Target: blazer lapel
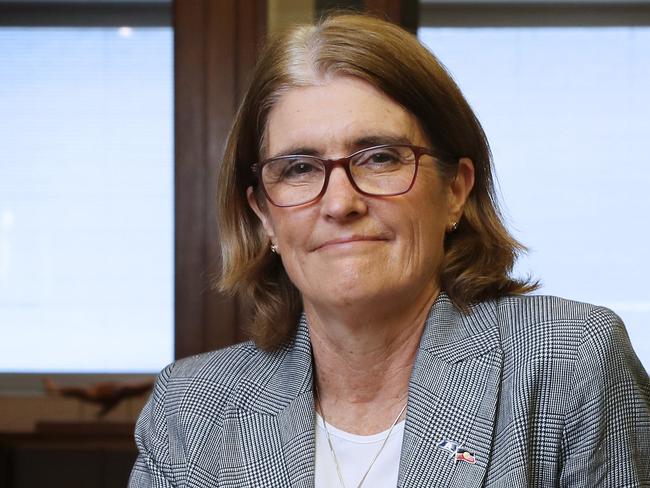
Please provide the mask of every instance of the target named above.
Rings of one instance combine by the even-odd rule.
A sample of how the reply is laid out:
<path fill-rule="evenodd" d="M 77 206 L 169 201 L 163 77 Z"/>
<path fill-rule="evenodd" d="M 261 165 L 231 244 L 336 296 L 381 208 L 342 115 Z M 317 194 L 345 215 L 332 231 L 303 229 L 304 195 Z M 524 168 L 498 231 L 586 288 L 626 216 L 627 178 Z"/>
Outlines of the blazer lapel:
<path fill-rule="evenodd" d="M 315 435 L 315 412 L 313 390 L 313 369 L 311 345 L 306 317 L 303 315 L 300 320 L 295 340 L 290 349 L 290 354 L 286 357 L 277 379 L 279 388 L 291 385 L 290 390 L 292 399 L 288 404 L 277 416 L 282 442 L 282 448 L 289 481 L 288 486 L 310 488 L 314 487 Z"/>
<path fill-rule="evenodd" d="M 251 486 L 298 487 L 314 487 L 315 437 L 314 429 L 315 419 L 312 380 L 312 360 L 311 349 L 306 321 L 303 316 L 299 324 L 295 339 L 280 352 L 268 352 L 270 360 L 255 371 L 247 386 L 240 388 L 236 405 L 238 413 L 236 430 L 242 449 L 243 463 L 246 467 L 246 480 L 255 480 Z"/>
<path fill-rule="evenodd" d="M 459 311 L 443 292 L 435 302 L 426 323 L 410 383 L 409 398 L 398 482 L 398 487 L 461 487 L 468 488 L 482 486 L 491 451 L 493 430 L 502 366 L 502 355 L 496 317 L 496 303 L 488 302 L 474 308 L 466 315 Z"/>

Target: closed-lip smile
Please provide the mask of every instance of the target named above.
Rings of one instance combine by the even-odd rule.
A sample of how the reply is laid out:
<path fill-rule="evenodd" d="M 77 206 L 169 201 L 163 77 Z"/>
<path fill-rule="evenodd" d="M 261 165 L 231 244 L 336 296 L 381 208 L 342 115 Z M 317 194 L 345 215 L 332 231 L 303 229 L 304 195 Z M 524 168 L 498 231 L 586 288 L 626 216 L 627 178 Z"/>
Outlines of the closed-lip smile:
<path fill-rule="evenodd" d="M 319 244 L 314 249 L 314 251 L 333 246 L 356 242 L 383 241 L 388 240 L 382 236 L 375 236 L 353 235 L 329 240 Z"/>

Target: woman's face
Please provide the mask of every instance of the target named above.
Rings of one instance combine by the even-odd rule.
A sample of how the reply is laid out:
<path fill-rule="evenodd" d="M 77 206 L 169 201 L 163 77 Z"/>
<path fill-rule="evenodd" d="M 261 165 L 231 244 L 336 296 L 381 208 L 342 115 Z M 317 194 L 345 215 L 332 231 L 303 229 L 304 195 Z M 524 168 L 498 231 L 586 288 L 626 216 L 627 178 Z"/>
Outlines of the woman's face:
<path fill-rule="evenodd" d="M 436 170 L 434 158 L 421 156 L 417 177 L 412 189 L 403 195 L 388 197 L 365 196 L 355 191 L 342 167 L 334 167 L 327 188 L 321 200 L 300 206 L 281 208 L 267 202 L 258 206 L 252 188 L 248 190 L 249 203 L 261 220 L 272 243 L 276 244 L 286 272 L 302 294 L 305 306 L 338 307 L 380 307 L 389 303 L 393 307 L 413 302 L 424 296 L 435 297 L 439 288 L 438 272 L 443 256 L 443 242 L 446 229 L 461 217 L 462 207 L 473 182 L 472 161 L 462 159 L 457 177 L 452 182 L 442 178 Z M 343 157 L 362 148 L 387 142 L 402 141 L 413 145 L 428 147 L 428 141 L 414 116 L 366 82 L 352 77 L 337 77 L 320 85 L 290 89 L 281 97 L 269 114 L 266 135 L 266 156 L 305 153 L 331 159 Z"/>

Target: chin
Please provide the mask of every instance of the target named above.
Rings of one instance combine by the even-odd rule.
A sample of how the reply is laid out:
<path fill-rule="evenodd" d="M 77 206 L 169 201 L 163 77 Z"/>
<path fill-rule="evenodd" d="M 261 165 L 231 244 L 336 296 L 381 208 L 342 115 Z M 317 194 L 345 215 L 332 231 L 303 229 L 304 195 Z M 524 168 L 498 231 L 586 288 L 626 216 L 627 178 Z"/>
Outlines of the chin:
<path fill-rule="evenodd" d="M 397 290 L 387 288 L 386 284 L 391 283 L 390 278 L 380 281 L 365 282 L 360 279 L 353 280 L 339 279 L 334 282 L 324 283 L 320 290 L 331 290 L 331 293 L 322 293 L 320 298 L 325 298 L 330 304 L 343 307 L 355 307 L 360 306 L 364 307 L 375 304 L 375 306 L 384 304 L 393 297 Z"/>

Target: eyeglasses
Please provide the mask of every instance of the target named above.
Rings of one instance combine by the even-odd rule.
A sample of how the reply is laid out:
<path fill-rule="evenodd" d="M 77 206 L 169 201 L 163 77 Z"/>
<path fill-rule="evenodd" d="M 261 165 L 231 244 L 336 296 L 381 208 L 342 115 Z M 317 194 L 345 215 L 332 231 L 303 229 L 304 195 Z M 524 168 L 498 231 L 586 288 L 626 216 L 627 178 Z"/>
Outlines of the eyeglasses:
<path fill-rule="evenodd" d="M 335 166 L 343 166 L 352 185 L 359 193 L 371 196 L 395 196 L 408 192 L 413 185 L 416 177 L 420 157 L 425 154 L 433 156 L 432 150 L 417 146 L 389 144 L 366 148 L 340 159 L 325 159 L 308 155 L 285 155 L 264 160 L 251 166 L 252 172 L 256 174 L 266 196 L 273 205 L 280 207 L 288 207 L 306 204 L 318 200 L 325 193 L 332 170 Z"/>

